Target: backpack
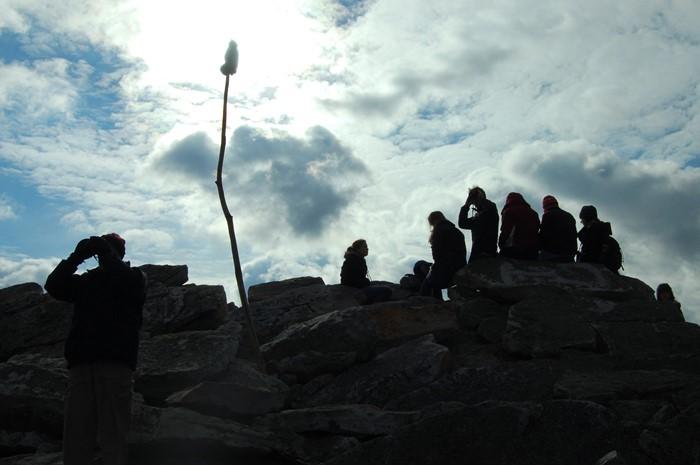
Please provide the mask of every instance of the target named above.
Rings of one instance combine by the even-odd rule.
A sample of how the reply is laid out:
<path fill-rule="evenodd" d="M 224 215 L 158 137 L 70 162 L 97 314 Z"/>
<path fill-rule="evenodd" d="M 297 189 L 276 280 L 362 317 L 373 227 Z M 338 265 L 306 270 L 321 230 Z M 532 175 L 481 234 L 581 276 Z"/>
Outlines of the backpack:
<path fill-rule="evenodd" d="M 611 236 L 607 236 L 602 246 L 601 255 L 601 263 L 613 272 L 618 273 L 619 269 L 624 269 L 623 265 L 623 259 L 621 249 L 619 243 Z"/>

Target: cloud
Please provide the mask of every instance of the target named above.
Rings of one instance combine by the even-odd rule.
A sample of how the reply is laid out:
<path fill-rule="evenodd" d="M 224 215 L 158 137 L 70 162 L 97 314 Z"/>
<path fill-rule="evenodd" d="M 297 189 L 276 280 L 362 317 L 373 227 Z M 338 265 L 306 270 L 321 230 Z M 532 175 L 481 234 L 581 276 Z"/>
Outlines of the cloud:
<path fill-rule="evenodd" d="M 17 216 L 13 208 L 9 198 L 4 195 L 0 195 L 0 221 L 12 219 L 15 219 Z"/>
<path fill-rule="evenodd" d="M 58 263 L 59 259 L 53 258 L 32 258 L 24 256 L 0 256 L 0 288 L 22 283 L 31 282 L 35 282 L 43 285 L 48 275 Z"/>
<path fill-rule="evenodd" d="M 294 233 L 313 236 L 320 234 L 328 223 L 337 217 L 348 204 L 369 175 L 367 167 L 328 130 L 320 126 L 310 128 L 303 139 L 282 131 L 267 132 L 248 126 L 240 126 L 235 130 L 227 149 L 224 186 L 235 194 L 237 203 L 249 211 L 268 208 L 257 218 L 263 222 L 265 227 L 279 228 L 279 218 L 283 217 Z M 154 159 L 152 166 L 157 170 L 164 170 L 200 183 L 213 181 L 218 149 L 206 134 L 199 132 L 188 136 L 174 144 Z"/>

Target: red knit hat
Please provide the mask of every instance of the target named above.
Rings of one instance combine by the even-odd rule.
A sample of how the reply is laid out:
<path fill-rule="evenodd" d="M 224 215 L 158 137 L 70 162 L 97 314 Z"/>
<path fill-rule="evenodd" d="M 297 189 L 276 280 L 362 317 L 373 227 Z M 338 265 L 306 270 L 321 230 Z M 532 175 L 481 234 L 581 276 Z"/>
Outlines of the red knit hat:
<path fill-rule="evenodd" d="M 543 209 L 546 211 L 552 208 L 557 207 L 558 207 L 558 202 L 557 200 L 554 196 L 548 195 L 543 198 L 542 203 Z"/>

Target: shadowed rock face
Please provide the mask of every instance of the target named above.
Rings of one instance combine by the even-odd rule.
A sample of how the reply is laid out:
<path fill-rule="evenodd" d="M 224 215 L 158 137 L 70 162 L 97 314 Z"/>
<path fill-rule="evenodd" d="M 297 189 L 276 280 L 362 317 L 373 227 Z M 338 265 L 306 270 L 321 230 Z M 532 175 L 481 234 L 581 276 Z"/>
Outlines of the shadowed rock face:
<path fill-rule="evenodd" d="M 493 259 L 475 263 L 460 271 L 449 303 L 415 297 L 394 287 L 394 300 L 367 306 L 356 289 L 324 284 L 320 278 L 303 277 L 251 287 L 251 308 L 263 345 L 264 364 L 253 359 L 243 316 L 227 301 L 222 287 L 187 284 L 186 267 L 145 266 L 141 269 L 151 276 L 137 373 L 130 464 L 138 464 L 354 464 L 521 464 L 642 465 L 695 464 L 700 450 L 700 326 L 685 322 L 678 307 L 653 301 L 651 289 L 636 279 L 618 276 L 594 265 L 556 264 Z M 63 398 L 67 377 L 60 351 L 72 308 L 43 294 L 39 286 L 31 283 L 0 290 L 0 439 L 0 452 L 13 456 L 0 459 L 0 464 L 59 464 Z"/>

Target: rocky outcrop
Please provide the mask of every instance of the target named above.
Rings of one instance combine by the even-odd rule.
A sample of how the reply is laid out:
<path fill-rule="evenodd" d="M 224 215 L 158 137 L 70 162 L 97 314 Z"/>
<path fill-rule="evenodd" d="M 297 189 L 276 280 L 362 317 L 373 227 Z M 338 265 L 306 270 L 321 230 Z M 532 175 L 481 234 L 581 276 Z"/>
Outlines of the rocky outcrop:
<path fill-rule="evenodd" d="M 187 267 L 141 266 L 150 279 L 138 369 L 136 373 L 130 464 L 234 463 L 263 464 L 444 464 L 455 463 L 527 465 L 531 464 L 640 465 L 693 464 L 697 461 L 700 393 L 700 326 L 685 321 L 678 307 L 654 302 L 650 288 L 636 279 L 615 275 L 596 265 L 556 264 L 493 259 L 476 262 L 458 273 L 449 303 L 414 295 L 387 282 L 393 290 L 392 301 L 367 305 L 361 291 L 305 277 L 252 286 L 249 299 L 262 344 L 263 361 L 252 350 L 246 321 L 234 304 L 228 304 L 222 287 L 187 284 Z M 68 377 L 59 351 L 70 316 L 70 306 L 52 300 L 35 284 L 26 284 L 0 290 L 0 354 L 0 456 L 0 464 L 58 464 L 64 391 Z"/>

